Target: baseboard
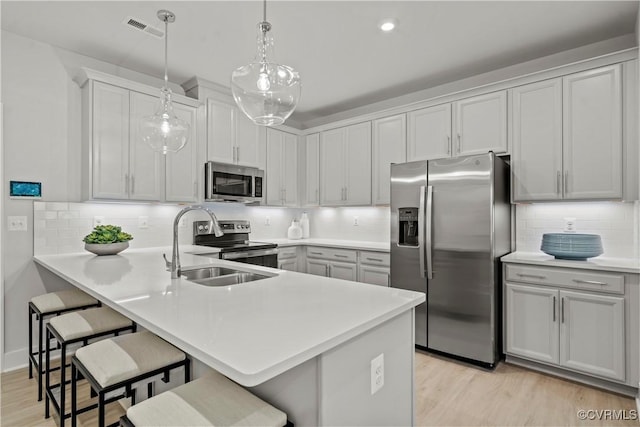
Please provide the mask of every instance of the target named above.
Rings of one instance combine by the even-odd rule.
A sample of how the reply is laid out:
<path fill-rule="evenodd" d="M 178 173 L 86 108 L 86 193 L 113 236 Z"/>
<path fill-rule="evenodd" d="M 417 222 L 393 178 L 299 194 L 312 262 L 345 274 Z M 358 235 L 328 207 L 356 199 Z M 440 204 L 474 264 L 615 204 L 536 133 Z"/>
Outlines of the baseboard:
<path fill-rule="evenodd" d="M 17 350 L 12 351 L 4 354 L 3 364 L 1 373 L 8 372 L 28 367 L 28 351 L 26 346 L 24 348 Z M 60 357 L 60 353 L 58 349 L 51 351 L 51 359 L 54 360 L 58 359 Z"/>

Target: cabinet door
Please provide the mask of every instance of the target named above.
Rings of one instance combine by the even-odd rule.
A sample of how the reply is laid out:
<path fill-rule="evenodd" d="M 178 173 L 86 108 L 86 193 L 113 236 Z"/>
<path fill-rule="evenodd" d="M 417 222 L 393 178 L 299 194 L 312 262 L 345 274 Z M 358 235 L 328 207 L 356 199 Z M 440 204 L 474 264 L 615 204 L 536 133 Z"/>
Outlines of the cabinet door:
<path fill-rule="evenodd" d="M 319 195 L 319 181 L 320 177 L 319 172 L 319 164 L 320 138 L 318 133 L 306 136 L 305 169 L 303 173 L 305 174 L 305 187 L 303 205 L 306 206 L 318 206 L 320 202 Z"/>
<path fill-rule="evenodd" d="M 557 308 L 558 302 L 558 290 L 540 287 L 518 285 L 507 283 L 505 287 L 506 291 L 506 313 L 505 326 L 507 331 L 506 338 L 506 352 L 511 354 L 549 363 L 557 364 L 559 359 L 559 339 L 558 312 Z"/>
<path fill-rule="evenodd" d="M 306 264 L 306 273 L 321 276 L 328 276 L 328 262 L 320 260 L 312 259 L 307 259 Z"/>
<path fill-rule="evenodd" d="M 92 141 L 92 199 L 128 199 L 129 188 L 129 91 L 121 88 L 98 82 L 93 82 Z"/>
<path fill-rule="evenodd" d="M 293 271 L 297 272 L 298 270 L 298 264 L 297 259 L 293 258 L 294 259 L 287 259 L 279 261 L 278 262 L 278 268 L 282 270 Z"/>
<path fill-rule="evenodd" d="M 404 163 L 406 160 L 406 115 L 402 114 L 373 121 L 373 138 L 372 142 L 373 170 L 373 203 L 376 205 L 384 205 L 390 203 L 390 167 L 391 163 Z"/>
<path fill-rule="evenodd" d="M 344 203 L 344 183 L 345 163 L 344 146 L 343 142 L 345 133 L 343 128 L 322 132 L 320 136 L 320 189 L 321 205 L 330 206 L 340 205 Z"/>
<path fill-rule="evenodd" d="M 207 160 L 226 163 L 236 163 L 234 139 L 234 128 L 236 109 L 230 105 L 210 99 L 207 99 Z"/>
<path fill-rule="evenodd" d="M 283 204 L 286 206 L 297 206 L 298 199 L 297 194 L 298 191 L 297 186 L 298 179 L 297 168 L 297 136 L 289 133 L 283 133 L 282 154 L 282 161 L 280 169 L 281 173 L 281 184 L 283 188 Z"/>
<path fill-rule="evenodd" d="M 563 366 L 599 376 L 624 381 L 625 377 L 625 337 L 624 298 L 565 291 L 560 291 L 561 305 L 560 318 L 561 322 L 560 333 L 561 340 L 560 351 L 560 362 Z"/>
<path fill-rule="evenodd" d="M 389 286 L 390 275 L 389 268 L 374 266 L 364 265 L 360 265 L 358 273 L 358 280 L 361 282 L 377 285 L 384 286 Z"/>
<path fill-rule="evenodd" d="M 554 79 L 515 88 L 512 91 L 513 98 L 512 113 L 513 135 L 511 160 L 513 197 L 513 201 L 557 200 L 562 198 L 562 79 Z"/>
<path fill-rule="evenodd" d="M 407 161 L 430 160 L 451 157 L 452 148 L 451 133 L 451 104 L 444 104 L 410 112 L 408 118 Z"/>
<path fill-rule="evenodd" d="M 163 166 L 164 156 L 156 152 L 146 143 L 142 141 L 139 132 L 139 124 L 142 117 L 153 115 L 159 107 L 160 101 L 158 97 L 131 91 L 130 96 L 130 121 L 129 158 L 129 198 L 136 200 L 151 200 L 158 201 L 162 199 Z"/>
<path fill-rule="evenodd" d="M 166 158 L 165 191 L 165 197 L 166 201 L 175 202 L 195 202 L 199 200 L 198 186 L 199 178 L 203 170 L 201 165 L 198 165 L 198 151 L 199 141 L 197 140 L 196 123 L 196 109 L 192 107 L 180 104 L 174 103 L 174 110 L 177 116 L 191 125 L 191 131 L 189 139 L 184 148 L 175 153 L 167 153 Z"/>
<path fill-rule="evenodd" d="M 342 204 L 349 205 L 371 205 L 371 193 L 372 184 L 371 167 L 371 122 L 366 122 L 350 126 L 345 128 L 345 157 L 346 161 L 345 176 L 345 200 Z"/>
<path fill-rule="evenodd" d="M 461 100 L 454 103 L 456 131 L 453 135 L 456 139 L 455 148 L 455 155 L 466 155 L 486 153 L 490 151 L 502 153 L 507 151 L 507 110 L 506 91 L 491 93 Z"/>
<path fill-rule="evenodd" d="M 247 166 L 260 168 L 259 153 L 259 145 L 261 141 L 261 136 L 260 127 L 247 118 L 245 114 L 237 110 L 234 112 L 235 124 L 235 149 L 236 163 Z"/>
<path fill-rule="evenodd" d="M 329 277 L 333 278 L 353 281 L 357 281 L 357 269 L 356 264 L 331 262 L 329 265 Z"/>
<path fill-rule="evenodd" d="M 564 103 L 564 142 L 563 146 L 564 182 L 564 199 L 622 199 L 622 129 L 621 106 L 622 108 L 620 65 L 614 65 L 563 77 Z"/>
<path fill-rule="evenodd" d="M 284 133 L 270 128 L 267 129 L 266 154 L 266 170 L 265 174 L 266 186 L 266 204 L 272 206 L 280 206 L 284 204 L 283 183 L 281 182 L 282 176 L 282 156 L 284 141 Z"/>

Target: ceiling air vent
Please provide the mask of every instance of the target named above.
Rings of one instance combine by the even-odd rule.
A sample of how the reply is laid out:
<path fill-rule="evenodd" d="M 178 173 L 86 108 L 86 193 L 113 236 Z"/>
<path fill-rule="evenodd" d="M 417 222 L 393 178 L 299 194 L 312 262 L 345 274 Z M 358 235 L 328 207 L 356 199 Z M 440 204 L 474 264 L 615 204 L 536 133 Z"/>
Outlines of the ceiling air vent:
<path fill-rule="evenodd" d="M 159 29 L 147 24 L 143 21 L 139 19 L 131 17 L 128 17 L 122 22 L 129 27 L 146 33 L 158 38 L 162 38 L 165 34 Z"/>

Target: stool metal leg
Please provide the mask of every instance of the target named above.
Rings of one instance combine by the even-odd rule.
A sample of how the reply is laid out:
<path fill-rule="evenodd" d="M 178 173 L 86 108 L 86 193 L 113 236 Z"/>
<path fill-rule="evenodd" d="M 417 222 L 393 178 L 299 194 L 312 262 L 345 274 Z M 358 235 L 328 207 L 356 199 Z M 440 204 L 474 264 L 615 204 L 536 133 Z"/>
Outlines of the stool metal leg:
<path fill-rule="evenodd" d="M 77 378 L 77 373 L 75 364 L 72 361 L 71 366 L 71 423 L 72 427 L 76 427 L 77 425 Z"/>
<path fill-rule="evenodd" d="M 33 346 L 32 339 L 32 330 L 33 324 L 32 326 L 33 320 L 32 322 L 33 311 L 31 307 L 32 306 L 28 306 L 28 315 L 29 313 L 28 320 L 28 339 L 29 341 L 28 346 L 29 358 L 28 356 L 29 364 L 29 379 L 33 379 L 33 364 L 31 358 L 32 350 Z"/>
<path fill-rule="evenodd" d="M 105 402 L 105 397 L 103 392 L 99 392 L 98 395 L 98 419 L 99 427 L 105 427 L 105 406 L 104 408 Z"/>
<path fill-rule="evenodd" d="M 42 315 L 37 315 L 38 321 L 38 364 L 37 368 L 38 374 L 38 401 L 42 401 L 42 373 L 43 375 L 42 366 L 42 350 L 43 334 L 43 330 L 44 320 Z"/>
<path fill-rule="evenodd" d="M 65 419 L 65 414 L 66 386 L 66 343 L 61 343 L 60 364 L 60 398 L 59 402 L 60 412 L 59 410 L 60 418 L 60 422 L 59 427 L 64 427 Z"/>
<path fill-rule="evenodd" d="M 50 338 L 51 340 L 49 329 L 45 333 L 46 338 L 45 351 L 45 361 L 46 359 L 45 366 L 45 418 L 50 418 L 50 408 L 49 406 L 50 402 L 49 395 L 47 391 L 50 387 L 50 381 L 51 383 L 50 376 L 51 369 L 50 362 L 51 359 L 50 354 Z"/>

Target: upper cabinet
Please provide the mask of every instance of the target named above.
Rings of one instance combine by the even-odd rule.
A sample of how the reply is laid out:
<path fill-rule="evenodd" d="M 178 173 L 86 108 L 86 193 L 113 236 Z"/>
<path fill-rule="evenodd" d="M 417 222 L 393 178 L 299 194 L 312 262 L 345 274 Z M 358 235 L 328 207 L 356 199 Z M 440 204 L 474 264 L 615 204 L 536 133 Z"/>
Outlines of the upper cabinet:
<path fill-rule="evenodd" d="M 267 138 L 266 145 L 266 174 L 265 178 L 266 184 L 266 204 L 270 206 L 296 206 L 298 202 L 297 193 L 297 136 L 271 128 L 266 129 Z"/>
<path fill-rule="evenodd" d="M 113 200 L 166 201 L 197 201 L 198 178 L 195 173 L 197 155 L 196 118 L 197 101 L 185 100 L 184 104 L 173 99 L 176 114 L 191 125 L 191 137 L 181 152 L 163 155 L 153 151 L 140 137 L 138 124 L 143 116 L 155 114 L 160 99 L 142 91 L 147 88 L 139 84 L 132 84 L 138 91 L 125 86 L 128 82 L 122 79 L 105 77 L 106 80 L 112 80 L 122 86 L 93 79 L 86 80 L 82 86 L 82 126 L 83 144 L 82 148 L 83 172 L 82 193 L 85 200 L 104 199 Z M 148 88 L 149 93 L 156 91 L 152 88 Z M 175 170 L 182 171 L 176 175 Z"/>
<path fill-rule="evenodd" d="M 390 167 L 391 163 L 402 163 L 406 161 L 406 114 L 401 114 L 372 121 L 373 132 L 372 141 L 372 167 L 373 183 L 372 188 L 373 204 L 378 205 L 386 205 L 390 203 Z"/>
<path fill-rule="evenodd" d="M 622 199 L 623 163 L 621 65 L 613 65 L 512 89 L 513 108 L 512 113 L 513 136 L 512 141 L 512 184 L 514 201 L 617 199 Z"/>
<path fill-rule="evenodd" d="M 451 103 L 443 104 L 414 111 L 408 112 L 408 126 L 407 161 L 427 160 L 485 153 L 491 151 L 498 153 L 507 153 L 507 91 L 499 91 L 467 98 Z"/>
<path fill-rule="evenodd" d="M 259 145 L 262 139 L 260 127 L 251 122 L 238 108 L 227 103 L 208 98 L 207 103 L 207 159 L 212 161 L 256 167 L 260 167 L 259 154 Z"/>
<path fill-rule="evenodd" d="M 305 141 L 304 159 L 303 160 L 305 167 L 301 172 L 304 178 L 305 185 L 302 203 L 303 206 L 318 206 L 320 202 L 320 185 L 319 164 L 320 142 L 320 135 L 317 133 L 306 136 Z"/>
<path fill-rule="evenodd" d="M 324 206 L 371 205 L 371 122 L 361 123 L 320 133 L 320 203 Z"/>

